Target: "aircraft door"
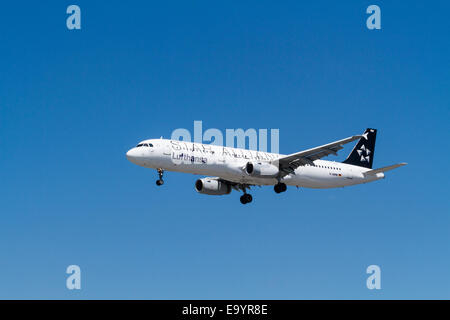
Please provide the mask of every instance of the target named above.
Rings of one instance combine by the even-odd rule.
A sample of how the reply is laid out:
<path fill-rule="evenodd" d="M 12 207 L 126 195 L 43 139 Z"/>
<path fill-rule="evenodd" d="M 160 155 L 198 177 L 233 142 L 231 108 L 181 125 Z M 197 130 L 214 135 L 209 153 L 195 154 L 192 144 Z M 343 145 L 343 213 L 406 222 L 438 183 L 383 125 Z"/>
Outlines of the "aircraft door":
<path fill-rule="evenodd" d="M 163 148 L 163 154 L 165 155 L 169 155 L 170 157 L 171 153 L 171 145 L 169 141 L 163 141 L 162 144 L 163 142 L 162 150 Z"/>

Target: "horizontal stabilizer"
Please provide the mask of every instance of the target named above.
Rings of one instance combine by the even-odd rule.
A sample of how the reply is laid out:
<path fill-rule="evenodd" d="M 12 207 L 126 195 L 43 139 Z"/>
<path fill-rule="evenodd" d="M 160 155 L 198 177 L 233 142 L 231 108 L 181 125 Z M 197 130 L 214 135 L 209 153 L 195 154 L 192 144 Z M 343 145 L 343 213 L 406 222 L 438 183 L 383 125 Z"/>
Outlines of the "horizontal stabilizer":
<path fill-rule="evenodd" d="M 378 173 L 380 173 L 392 170 L 399 167 L 406 165 L 408 163 L 400 163 L 398 164 L 397 164 L 380 168 L 371 170 L 368 171 L 363 173 L 364 176 L 368 176 L 375 175 Z"/>

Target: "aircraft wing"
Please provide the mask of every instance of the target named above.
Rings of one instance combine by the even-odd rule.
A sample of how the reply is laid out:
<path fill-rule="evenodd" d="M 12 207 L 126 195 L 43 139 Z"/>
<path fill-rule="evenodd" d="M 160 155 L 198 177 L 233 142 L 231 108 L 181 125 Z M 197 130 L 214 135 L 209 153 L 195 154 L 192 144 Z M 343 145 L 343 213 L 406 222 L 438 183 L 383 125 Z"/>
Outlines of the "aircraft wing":
<path fill-rule="evenodd" d="M 356 135 L 347 138 L 330 143 L 317 147 L 295 153 L 282 157 L 276 160 L 279 164 L 280 171 L 287 173 L 285 174 L 291 173 L 297 168 L 304 165 L 308 164 L 312 164 L 313 161 L 327 156 L 331 154 L 337 155 L 337 151 L 343 149 L 343 145 L 359 139 L 364 136 L 360 135 Z"/>

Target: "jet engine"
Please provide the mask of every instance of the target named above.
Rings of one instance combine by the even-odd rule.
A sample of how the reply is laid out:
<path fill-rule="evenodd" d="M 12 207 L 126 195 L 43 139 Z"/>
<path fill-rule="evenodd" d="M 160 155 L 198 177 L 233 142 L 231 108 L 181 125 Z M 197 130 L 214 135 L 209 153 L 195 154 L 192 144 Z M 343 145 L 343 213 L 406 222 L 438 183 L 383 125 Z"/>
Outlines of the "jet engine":
<path fill-rule="evenodd" d="M 262 163 L 260 162 L 256 163 L 248 162 L 245 167 L 245 171 L 248 175 L 256 177 L 274 177 L 278 175 L 279 171 L 278 167 L 274 165 L 267 163 Z"/>
<path fill-rule="evenodd" d="M 213 178 L 207 177 L 208 178 L 199 179 L 196 181 L 195 186 L 196 191 L 203 194 L 214 195 L 222 195 L 229 194 L 231 191 L 231 186 L 225 182 L 222 181 L 217 178 Z"/>

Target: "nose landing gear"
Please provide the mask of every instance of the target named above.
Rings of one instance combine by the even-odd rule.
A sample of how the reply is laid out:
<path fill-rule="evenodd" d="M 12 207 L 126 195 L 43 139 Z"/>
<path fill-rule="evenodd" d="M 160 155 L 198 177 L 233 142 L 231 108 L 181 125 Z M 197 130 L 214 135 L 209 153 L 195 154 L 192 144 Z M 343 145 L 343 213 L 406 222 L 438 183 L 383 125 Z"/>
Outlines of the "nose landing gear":
<path fill-rule="evenodd" d="M 159 177 L 160 178 L 156 181 L 156 185 L 159 186 L 163 185 L 164 184 L 164 180 L 162 179 L 163 177 L 164 170 L 160 168 L 157 169 Z"/>

